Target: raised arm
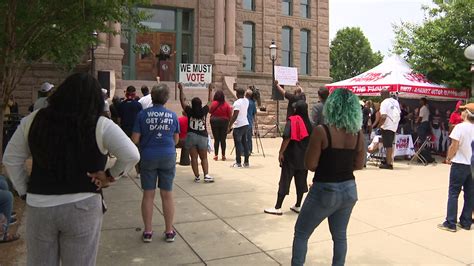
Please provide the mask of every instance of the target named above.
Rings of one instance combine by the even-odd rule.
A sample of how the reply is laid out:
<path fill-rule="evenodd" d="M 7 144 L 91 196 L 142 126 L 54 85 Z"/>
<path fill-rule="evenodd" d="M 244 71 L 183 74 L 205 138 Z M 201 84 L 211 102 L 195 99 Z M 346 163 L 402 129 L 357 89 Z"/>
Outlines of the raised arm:
<path fill-rule="evenodd" d="M 180 95 L 179 94 L 180 102 L 181 106 L 183 110 L 185 110 L 187 106 L 187 105 L 185 101 L 185 96 L 183 90 L 182 84 L 180 83 L 178 83 L 178 87 Z"/>
<path fill-rule="evenodd" d="M 210 106 L 212 102 L 212 92 L 215 87 L 216 86 L 212 83 L 210 83 L 208 87 L 208 99 L 207 106 Z"/>
<path fill-rule="evenodd" d="M 280 93 L 284 96 L 285 95 L 285 91 L 279 84 L 277 80 L 274 81 L 275 86 Z"/>

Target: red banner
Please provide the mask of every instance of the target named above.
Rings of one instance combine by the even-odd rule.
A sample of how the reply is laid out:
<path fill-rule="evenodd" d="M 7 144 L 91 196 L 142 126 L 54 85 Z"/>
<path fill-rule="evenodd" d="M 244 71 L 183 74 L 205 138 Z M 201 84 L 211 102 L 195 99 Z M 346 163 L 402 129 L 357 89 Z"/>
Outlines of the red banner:
<path fill-rule="evenodd" d="M 400 85 L 399 92 L 402 93 L 408 93 L 429 96 L 435 96 L 451 98 L 468 98 L 468 94 L 467 90 L 458 90 L 450 88 L 442 88 L 424 87 L 414 86 L 404 85 Z"/>

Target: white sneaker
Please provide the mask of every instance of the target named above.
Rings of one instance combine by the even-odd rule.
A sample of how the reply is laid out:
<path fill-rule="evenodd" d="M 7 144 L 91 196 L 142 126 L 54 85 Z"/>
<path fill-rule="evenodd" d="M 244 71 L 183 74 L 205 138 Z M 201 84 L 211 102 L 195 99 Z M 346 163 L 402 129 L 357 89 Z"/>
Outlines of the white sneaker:
<path fill-rule="evenodd" d="M 281 215 L 284 213 L 281 211 L 281 207 L 280 209 L 271 208 L 267 208 L 269 209 L 265 209 L 264 212 L 268 214 L 277 215 Z"/>
<path fill-rule="evenodd" d="M 291 210 L 296 213 L 300 213 L 301 209 L 301 207 L 296 207 L 294 204 L 291 208 L 290 206 L 290 210 Z"/>
<path fill-rule="evenodd" d="M 205 174 L 204 181 L 204 182 L 209 183 L 214 182 L 214 178 L 207 174 L 206 176 Z"/>
<path fill-rule="evenodd" d="M 138 173 L 136 177 L 136 179 L 140 179 L 141 177 L 140 173 Z"/>
<path fill-rule="evenodd" d="M 195 176 L 194 182 L 199 183 L 200 182 L 200 178 L 198 175 L 196 178 Z"/>
<path fill-rule="evenodd" d="M 242 165 L 235 162 L 236 163 L 234 163 L 229 167 L 236 168 L 243 168 Z"/>

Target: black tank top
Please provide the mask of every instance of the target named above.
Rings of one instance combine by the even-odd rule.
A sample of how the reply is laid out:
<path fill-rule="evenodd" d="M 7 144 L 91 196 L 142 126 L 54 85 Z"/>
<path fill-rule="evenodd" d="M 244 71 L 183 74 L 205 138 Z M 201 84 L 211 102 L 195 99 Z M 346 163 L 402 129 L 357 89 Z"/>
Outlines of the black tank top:
<path fill-rule="evenodd" d="M 332 148 L 332 141 L 329 129 L 326 125 L 322 125 L 326 133 L 328 141 L 328 147 L 322 150 L 318 166 L 316 170 L 314 175 L 313 182 L 317 182 L 336 183 L 343 182 L 349 180 L 355 179 L 353 174 L 354 168 L 354 160 L 357 152 L 359 140 L 359 136 L 360 132 L 358 133 L 357 138 L 356 145 L 354 149 L 342 149 Z"/>

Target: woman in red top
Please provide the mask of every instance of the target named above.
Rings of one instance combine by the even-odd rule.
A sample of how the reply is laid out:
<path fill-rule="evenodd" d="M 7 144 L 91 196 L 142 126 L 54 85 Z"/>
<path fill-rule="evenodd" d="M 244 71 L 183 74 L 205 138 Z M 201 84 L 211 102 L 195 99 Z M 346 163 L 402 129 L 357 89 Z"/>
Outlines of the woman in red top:
<path fill-rule="evenodd" d="M 215 153 L 214 160 L 218 161 L 218 155 L 219 143 L 222 150 L 222 160 L 225 161 L 226 160 L 225 153 L 226 145 L 227 129 L 228 125 L 232 112 L 232 108 L 225 100 L 224 94 L 222 90 L 218 90 L 215 94 L 212 103 L 210 107 L 210 112 L 211 116 L 210 119 L 210 123 L 212 131 L 214 138 L 214 151 Z"/>
<path fill-rule="evenodd" d="M 190 165 L 190 163 L 189 150 L 185 148 L 185 142 L 187 134 L 188 128 L 188 118 L 185 111 L 183 109 L 182 114 L 182 116 L 178 117 L 178 121 L 180 126 L 179 141 L 177 145 L 176 146 L 177 148 L 181 148 L 181 152 L 179 165 L 181 165 L 185 166 Z"/>

